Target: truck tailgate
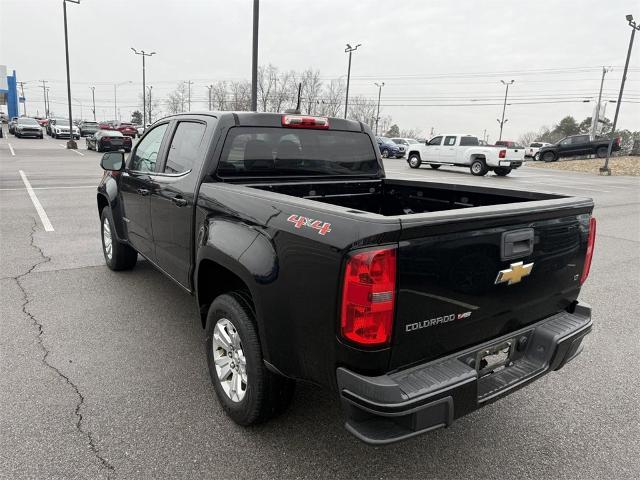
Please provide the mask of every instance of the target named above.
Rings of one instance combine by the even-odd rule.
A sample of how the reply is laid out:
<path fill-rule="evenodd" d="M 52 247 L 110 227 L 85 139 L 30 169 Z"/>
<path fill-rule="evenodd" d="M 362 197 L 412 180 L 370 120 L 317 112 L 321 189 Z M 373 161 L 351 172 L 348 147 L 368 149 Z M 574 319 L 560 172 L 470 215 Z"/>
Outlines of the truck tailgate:
<path fill-rule="evenodd" d="M 578 296 L 588 237 L 589 218 L 593 205 L 590 199 L 562 198 L 554 200 L 537 201 L 520 204 L 485 207 L 402 218 L 402 230 L 398 253 L 398 265 L 396 319 L 391 360 L 391 369 L 433 359 L 508 333 L 567 309 Z"/>

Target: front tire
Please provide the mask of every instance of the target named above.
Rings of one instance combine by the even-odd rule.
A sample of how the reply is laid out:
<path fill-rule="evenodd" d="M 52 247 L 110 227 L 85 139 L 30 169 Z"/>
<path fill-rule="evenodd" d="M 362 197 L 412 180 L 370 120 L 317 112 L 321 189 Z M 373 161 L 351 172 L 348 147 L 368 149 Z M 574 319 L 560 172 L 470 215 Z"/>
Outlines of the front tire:
<path fill-rule="evenodd" d="M 103 252 L 106 264 L 110 269 L 115 271 L 132 269 L 135 265 L 137 261 L 137 253 L 133 248 L 126 244 L 119 242 L 116 237 L 111 212 L 108 206 L 102 209 L 101 218 L 101 232 Z"/>
<path fill-rule="evenodd" d="M 505 167 L 497 167 L 499 168 L 495 168 L 494 171 L 498 176 L 507 176 L 512 170 L 511 168 Z"/>
<path fill-rule="evenodd" d="M 421 159 L 419 155 L 417 154 L 411 154 L 408 160 L 409 166 L 412 168 L 416 169 L 420 167 L 421 163 Z"/>
<path fill-rule="evenodd" d="M 542 160 L 547 163 L 553 162 L 557 160 L 556 155 L 552 152 L 545 152 L 542 156 Z"/>
<path fill-rule="evenodd" d="M 381 153 L 382 158 L 388 158 L 389 156 L 389 151 L 387 149 L 383 149 Z"/>
<path fill-rule="evenodd" d="M 473 175 L 478 176 L 485 176 L 488 171 L 488 169 L 483 159 L 476 159 L 478 160 L 474 160 L 470 166 L 470 170 Z"/>
<path fill-rule="evenodd" d="M 608 151 L 608 147 L 601 146 L 596 150 L 596 154 L 598 158 L 606 158 Z"/>
<path fill-rule="evenodd" d="M 223 409 L 230 418 L 239 425 L 247 426 L 264 421 L 283 411 L 291 402 L 294 386 L 294 382 L 270 371 L 265 367 L 252 307 L 245 294 L 241 292 L 233 292 L 216 297 L 208 311 L 205 343 L 208 367 L 215 392 Z"/>
<path fill-rule="evenodd" d="M 539 153 L 536 153 L 533 158 L 534 161 L 538 161 L 540 160 L 540 156 Z"/>
<path fill-rule="evenodd" d="M 436 170 L 440 168 L 442 166 L 438 164 L 431 164 L 429 165 L 432 169 Z"/>

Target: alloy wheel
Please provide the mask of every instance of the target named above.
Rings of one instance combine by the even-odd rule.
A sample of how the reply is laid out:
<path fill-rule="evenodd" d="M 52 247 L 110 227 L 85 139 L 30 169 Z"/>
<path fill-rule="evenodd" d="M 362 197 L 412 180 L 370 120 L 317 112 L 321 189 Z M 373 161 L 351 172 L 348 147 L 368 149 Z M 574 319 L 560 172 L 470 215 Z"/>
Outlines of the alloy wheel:
<path fill-rule="evenodd" d="M 105 254 L 107 256 L 108 260 L 112 260 L 113 248 L 112 237 L 110 229 L 110 225 L 108 220 L 106 217 L 103 222 L 103 242 Z"/>
<path fill-rule="evenodd" d="M 227 396 L 234 402 L 241 402 L 246 395 L 248 383 L 246 368 L 246 359 L 242 347 L 242 342 L 239 333 L 231 321 L 225 318 L 220 318 L 215 325 L 212 339 L 213 357 L 216 372 L 220 385 Z"/>

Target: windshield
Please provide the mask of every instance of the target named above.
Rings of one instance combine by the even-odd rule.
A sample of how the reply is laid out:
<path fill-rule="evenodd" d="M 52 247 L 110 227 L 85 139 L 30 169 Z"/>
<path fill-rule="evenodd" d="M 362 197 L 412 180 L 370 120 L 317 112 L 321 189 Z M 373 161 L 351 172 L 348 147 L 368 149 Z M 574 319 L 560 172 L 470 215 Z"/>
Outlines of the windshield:
<path fill-rule="evenodd" d="M 19 119 L 18 120 L 18 124 L 31 125 L 37 125 L 39 126 L 38 122 L 35 119 L 31 118 L 21 118 Z"/>
<path fill-rule="evenodd" d="M 60 120 L 56 120 L 56 126 L 69 126 L 69 121 L 67 120 L 62 120 L 58 119 Z"/>
<path fill-rule="evenodd" d="M 262 177 L 285 176 L 377 176 L 381 173 L 374 148 L 368 135 L 358 132 L 304 129 L 253 127 L 237 127 L 231 129 L 226 139 L 217 172 L 220 177 Z"/>
<path fill-rule="evenodd" d="M 416 141 L 418 140 L 413 139 L 409 139 L 407 140 L 409 144 L 419 144 L 420 142 Z"/>
<path fill-rule="evenodd" d="M 83 121 L 83 126 L 96 126 L 98 125 L 97 122 L 85 121 L 84 123 Z"/>

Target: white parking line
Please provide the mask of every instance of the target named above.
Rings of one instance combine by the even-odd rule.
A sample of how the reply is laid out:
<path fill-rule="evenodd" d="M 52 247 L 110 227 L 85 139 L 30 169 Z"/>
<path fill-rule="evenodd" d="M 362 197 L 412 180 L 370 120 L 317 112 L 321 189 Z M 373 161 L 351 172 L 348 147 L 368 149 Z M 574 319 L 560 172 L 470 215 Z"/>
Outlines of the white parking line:
<path fill-rule="evenodd" d="M 89 188 L 93 189 L 97 188 L 97 185 L 87 185 L 83 186 L 68 186 L 46 187 L 32 187 L 32 190 L 47 190 L 68 189 L 89 189 Z M 0 191 L 22 191 L 22 188 L 0 188 Z"/>
<path fill-rule="evenodd" d="M 51 232 L 55 230 L 54 229 L 45 211 L 37 197 L 31 185 L 24 172 L 21 169 L 19 172 L 22 179 L 24 183 L 28 193 L 31 199 L 44 227 L 45 231 Z"/>
<path fill-rule="evenodd" d="M 13 157 L 14 155 L 15 157 L 15 152 L 11 144 L 9 143 L 8 142 L 8 146 Z"/>
<path fill-rule="evenodd" d="M 84 154 L 75 149 L 71 150 L 81 156 L 84 156 Z"/>

